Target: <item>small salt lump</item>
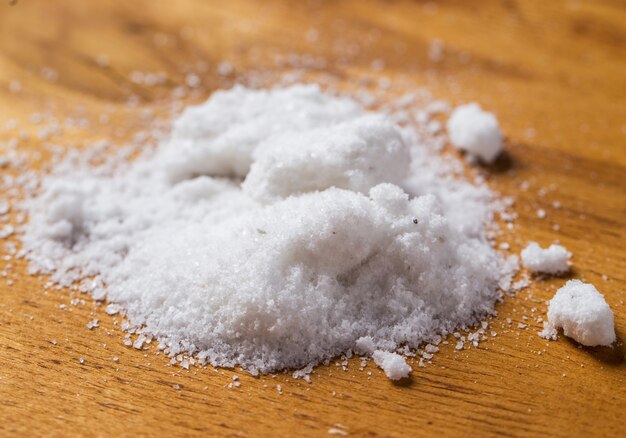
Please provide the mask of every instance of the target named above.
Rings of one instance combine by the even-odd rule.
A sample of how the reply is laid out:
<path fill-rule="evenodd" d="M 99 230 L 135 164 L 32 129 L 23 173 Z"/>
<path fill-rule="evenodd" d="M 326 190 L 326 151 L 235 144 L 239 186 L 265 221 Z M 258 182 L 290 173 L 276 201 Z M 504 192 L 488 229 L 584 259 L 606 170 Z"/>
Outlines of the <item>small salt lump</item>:
<path fill-rule="evenodd" d="M 454 110 L 447 123 L 447 128 L 452 144 L 457 148 L 465 151 L 479 158 L 488 163 L 493 162 L 502 149 L 502 137 L 499 125 L 495 116 L 489 112 L 483 111 L 477 103 L 463 104 Z"/>
<path fill-rule="evenodd" d="M 578 280 L 571 280 L 561 287 L 550 302 L 548 312 L 548 322 L 540 336 L 556 340 L 556 329 L 562 328 L 565 336 L 571 337 L 584 346 L 610 346 L 616 339 L 614 327 L 614 316 L 604 297 L 592 284 L 584 283 Z"/>
<path fill-rule="evenodd" d="M 541 248 L 537 242 L 530 242 L 527 246 L 521 253 L 522 262 L 525 268 L 534 273 L 538 273 L 557 274 L 567 272 L 569 268 L 568 260 L 572 254 L 567 249 L 560 245 L 553 244 L 549 247 L 545 249 Z"/>
<path fill-rule="evenodd" d="M 404 357 L 396 353 L 379 350 L 376 350 L 373 354 L 374 361 L 385 373 L 388 378 L 392 380 L 399 380 L 408 377 L 412 369 L 407 363 Z"/>

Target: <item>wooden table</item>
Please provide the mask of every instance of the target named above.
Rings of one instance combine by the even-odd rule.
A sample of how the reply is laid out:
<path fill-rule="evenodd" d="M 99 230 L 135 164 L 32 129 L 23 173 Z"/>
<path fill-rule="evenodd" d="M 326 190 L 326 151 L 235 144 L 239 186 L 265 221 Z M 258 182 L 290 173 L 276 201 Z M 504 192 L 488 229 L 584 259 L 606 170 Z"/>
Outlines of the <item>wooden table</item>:
<path fill-rule="evenodd" d="M 626 257 L 624 231 L 626 208 L 626 4 L 618 1 L 364 1 L 147 1 L 3 1 L 0 6 L 0 138 L 4 142 L 25 132 L 18 145 L 22 150 L 43 152 L 45 142 L 79 146 L 106 137 L 120 144 L 154 114 L 168 112 L 172 91 L 198 74 L 201 84 L 184 98 L 192 103 L 253 70 L 277 74 L 304 62 L 312 66 L 312 74 L 328 75 L 346 86 L 365 76 L 404 81 L 406 89 L 425 87 L 437 97 L 456 103 L 476 101 L 497 114 L 507 138 L 508 171 L 488 170 L 489 184 L 503 194 L 515 196 L 519 220 L 507 238 L 515 251 L 532 239 L 546 245 L 557 239 L 575 254 L 573 277 L 593 282 L 605 295 L 614 312 L 618 337 L 626 336 Z M 86 297 L 73 306 L 69 290 L 43 289 L 44 280 L 27 276 L 23 262 L 11 268 L 12 287 L 0 278 L 0 430 L 2 434 L 57 435 L 305 435 L 434 436 L 504 435 L 517 436 L 624 436 L 626 379 L 623 343 L 612 349 L 584 349 L 563 337 L 551 344 L 537 336 L 546 302 L 566 278 L 539 280 L 517 296 L 506 299 L 492 325 L 498 336 L 474 349 L 457 352 L 446 345 L 427 368 L 416 368 L 409 384 L 393 384 L 371 365 L 361 373 L 353 360 L 347 373 L 334 365 L 318 368 L 311 385 L 283 375 L 254 378 L 239 371 L 241 388 L 227 389 L 234 371 L 171 368 L 164 356 L 125 347 L 119 325 Z M 34 113 L 63 120 L 74 116 L 79 125 L 47 140 Z M 89 331 L 85 324 L 97 316 L 101 327 Z M 538 208 L 547 211 L 546 219 L 536 217 Z M 315 58 L 287 56 L 309 54 Z"/>

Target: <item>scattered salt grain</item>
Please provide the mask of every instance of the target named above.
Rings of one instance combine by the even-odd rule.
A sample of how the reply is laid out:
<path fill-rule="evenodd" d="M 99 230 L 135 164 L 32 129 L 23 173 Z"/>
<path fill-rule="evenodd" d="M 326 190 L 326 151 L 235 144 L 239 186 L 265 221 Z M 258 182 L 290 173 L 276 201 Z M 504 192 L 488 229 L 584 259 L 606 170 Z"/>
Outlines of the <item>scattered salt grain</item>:
<path fill-rule="evenodd" d="M 138 337 L 132 345 L 133 345 L 133 348 L 138 349 L 142 349 L 144 344 L 146 340 L 146 337 L 143 335 L 139 335 Z"/>
<path fill-rule="evenodd" d="M 406 362 L 404 357 L 396 353 L 379 350 L 375 350 L 372 356 L 374 361 L 385 373 L 388 378 L 392 380 L 397 380 L 408 377 L 412 369 Z"/>
<path fill-rule="evenodd" d="M 616 339 L 614 327 L 614 316 L 603 295 L 591 284 L 582 282 L 578 280 L 570 280 L 564 286 L 560 288 L 550 302 L 548 310 L 548 321 L 541 335 L 546 338 L 555 339 L 557 329 L 562 327 L 564 335 L 572 338 L 581 344 L 586 346 L 611 345 Z"/>
<path fill-rule="evenodd" d="M 120 310 L 119 306 L 116 304 L 110 304 L 105 308 L 105 312 L 109 315 L 116 315 Z"/>
<path fill-rule="evenodd" d="M 530 242 L 526 248 L 521 252 L 521 256 L 523 264 L 530 272 L 537 273 L 557 274 L 566 272 L 570 269 L 568 263 L 571 253 L 561 245 L 552 244 L 548 249 L 542 249 L 537 242 Z"/>
<path fill-rule="evenodd" d="M 492 113 L 483 111 L 477 103 L 463 104 L 454 110 L 447 123 L 447 128 L 451 141 L 454 146 L 482 159 L 484 161 L 488 163 L 492 162 L 500 153 L 502 149 L 502 136 L 497 119 Z"/>
<path fill-rule="evenodd" d="M 331 435 L 344 436 L 348 436 L 349 434 L 347 431 L 337 427 L 333 427 L 328 429 L 328 434 Z"/>
<path fill-rule="evenodd" d="M 435 353 L 439 351 L 439 348 L 431 344 L 427 344 L 424 349 L 425 349 L 426 352 L 431 354 Z"/>

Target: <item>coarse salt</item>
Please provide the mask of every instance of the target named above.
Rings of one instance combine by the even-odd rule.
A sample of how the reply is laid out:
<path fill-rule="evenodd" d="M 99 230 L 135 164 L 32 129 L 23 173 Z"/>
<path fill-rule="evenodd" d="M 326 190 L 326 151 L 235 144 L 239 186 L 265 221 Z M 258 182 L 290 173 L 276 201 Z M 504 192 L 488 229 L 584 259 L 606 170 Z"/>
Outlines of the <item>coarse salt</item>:
<path fill-rule="evenodd" d="M 57 286 L 89 279 L 88 293 L 112 302 L 105 311 L 112 315 L 120 311 L 142 332 L 134 342 L 128 337 L 123 343 L 142 350 L 148 333 L 172 351 L 197 356 L 214 366 L 241 366 L 253 373 L 312 366 L 353 350 L 376 355 L 389 376 L 404 376 L 411 369 L 396 352 L 400 347 L 415 348 L 437 335 L 477 323 L 492 310 L 514 270 L 489 243 L 486 230 L 493 217 L 495 197 L 484 184 L 470 183 L 456 176 L 460 167 L 430 151 L 412 127 L 395 125 L 393 118 L 366 112 L 353 100 L 324 93 L 316 86 L 296 86 L 257 91 L 240 86 L 215 93 L 206 103 L 187 109 L 174 123 L 172 135 L 130 162 L 123 153 L 94 168 L 87 155 L 72 153 L 41 180 L 41 192 L 25 202 L 29 217 L 21 239 L 33 273 L 46 273 Z"/>
<path fill-rule="evenodd" d="M 374 361 L 385 373 L 388 378 L 392 380 L 399 380 L 408 377 L 412 369 L 407 363 L 404 357 L 396 353 L 385 351 L 375 350 L 372 357 Z"/>
<path fill-rule="evenodd" d="M 538 273 L 557 274 L 566 272 L 570 269 L 568 263 L 571 253 L 561 245 L 553 244 L 549 247 L 545 249 L 541 248 L 537 242 L 530 242 L 525 249 L 522 250 L 521 255 L 522 261 L 525 268 L 534 273 Z"/>
<path fill-rule="evenodd" d="M 582 282 L 578 280 L 571 280 L 561 287 L 550 301 L 548 311 L 548 321 L 540 335 L 545 338 L 556 339 L 556 329 L 562 328 L 564 335 L 572 338 L 581 344 L 587 346 L 611 345 L 617 339 L 614 327 L 614 316 L 603 296 L 592 284 Z"/>
<path fill-rule="evenodd" d="M 447 123 L 447 128 L 451 141 L 454 146 L 482 159 L 485 162 L 489 163 L 495 160 L 502 150 L 502 136 L 498 122 L 495 116 L 489 112 L 483 111 L 479 105 L 475 103 L 470 103 L 456 108 L 451 115 Z"/>

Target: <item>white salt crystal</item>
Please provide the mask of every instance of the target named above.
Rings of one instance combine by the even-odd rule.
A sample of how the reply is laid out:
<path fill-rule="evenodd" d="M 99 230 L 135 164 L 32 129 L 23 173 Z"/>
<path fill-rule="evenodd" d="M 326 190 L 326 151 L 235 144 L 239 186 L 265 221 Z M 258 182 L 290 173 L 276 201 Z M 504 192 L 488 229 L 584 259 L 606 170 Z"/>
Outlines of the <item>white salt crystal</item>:
<path fill-rule="evenodd" d="M 133 348 L 138 349 L 142 349 L 143 345 L 146 340 L 146 337 L 143 335 L 139 335 L 138 337 L 132 345 L 133 345 Z"/>
<path fill-rule="evenodd" d="M 447 123 L 447 128 L 451 141 L 454 146 L 480 158 L 487 163 L 492 162 L 499 154 L 502 149 L 502 137 L 497 119 L 492 113 L 483 111 L 479 105 L 475 103 L 471 103 L 458 107 L 454 110 Z"/>
<path fill-rule="evenodd" d="M 431 344 L 427 344 L 425 347 L 425 351 L 428 353 L 432 354 L 438 352 L 439 350 L 439 348 Z"/>
<path fill-rule="evenodd" d="M 614 327 L 614 316 L 603 295 L 591 284 L 582 282 L 578 280 L 570 280 L 556 292 L 549 304 L 548 313 L 548 324 L 542 333 L 544 337 L 555 338 L 557 329 L 562 328 L 565 336 L 570 337 L 585 346 L 611 345 L 616 339 Z"/>
<path fill-rule="evenodd" d="M 537 242 L 530 242 L 526 248 L 521 252 L 521 256 L 524 267 L 533 272 L 538 272 L 550 274 L 557 274 L 569 271 L 568 259 L 571 257 L 571 253 L 566 250 L 563 246 L 559 245 L 553 244 L 547 249 L 542 249 Z"/>
<path fill-rule="evenodd" d="M 388 378 L 392 380 L 397 380 L 408 377 L 412 369 L 406 362 L 404 357 L 396 353 L 379 350 L 375 350 L 372 357 L 374 361 L 385 373 Z"/>
<path fill-rule="evenodd" d="M 118 313 L 119 313 L 120 310 L 119 305 L 113 303 L 106 306 L 105 311 L 108 315 L 114 315 Z"/>

